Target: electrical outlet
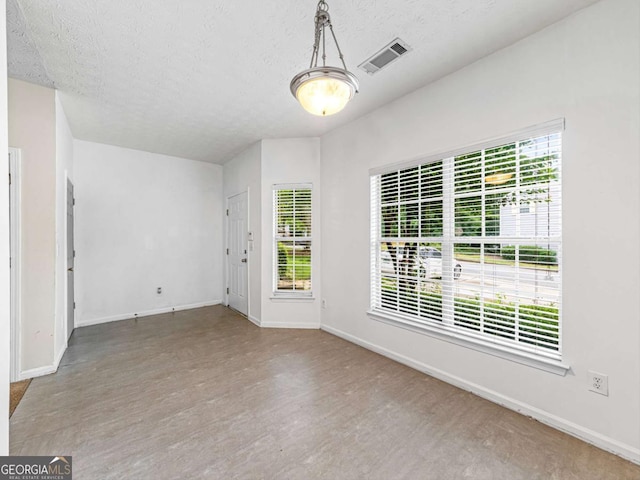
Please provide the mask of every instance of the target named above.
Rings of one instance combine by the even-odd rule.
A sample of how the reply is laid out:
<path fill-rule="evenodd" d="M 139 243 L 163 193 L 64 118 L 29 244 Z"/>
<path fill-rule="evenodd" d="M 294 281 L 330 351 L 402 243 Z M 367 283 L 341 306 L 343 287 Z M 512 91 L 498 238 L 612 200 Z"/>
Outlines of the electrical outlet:
<path fill-rule="evenodd" d="M 588 371 L 588 388 L 589 390 L 602 395 L 608 396 L 608 376 L 604 374 L 599 373 L 592 371 Z"/>
<path fill-rule="evenodd" d="M 321 307 L 324 309 L 326 309 L 327 306 L 326 299 L 322 299 L 321 303 Z"/>
<path fill-rule="evenodd" d="M 157 295 L 162 295 L 162 287 L 157 287 Z"/>

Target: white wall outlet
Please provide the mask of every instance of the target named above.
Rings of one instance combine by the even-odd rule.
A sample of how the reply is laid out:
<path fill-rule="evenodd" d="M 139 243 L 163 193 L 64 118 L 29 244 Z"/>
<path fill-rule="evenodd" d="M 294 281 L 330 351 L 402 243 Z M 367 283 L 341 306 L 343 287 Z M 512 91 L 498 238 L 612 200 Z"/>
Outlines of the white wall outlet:
<path fill-rule="evenodd" d="M 321 307 L 324 309 L 326 309 L 327 306 L 326 299 L 322 299 L 321 303 Z"/>
<path fill-rule="evenodd" d="M 608 376 L 604 374 L 599 373 L 592 371 L 588 371 L 588 389 L 593 392 L 608 396 Z"/>
<path fill-rule="evenodd" d="M 162 287 L 157 287 L 157 295 L 162 295 Z"/>

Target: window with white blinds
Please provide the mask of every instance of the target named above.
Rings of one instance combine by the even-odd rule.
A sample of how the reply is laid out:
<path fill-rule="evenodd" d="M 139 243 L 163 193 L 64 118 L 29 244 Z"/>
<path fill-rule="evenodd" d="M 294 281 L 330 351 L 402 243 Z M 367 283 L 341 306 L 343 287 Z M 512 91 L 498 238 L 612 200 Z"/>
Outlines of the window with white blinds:
<path fill-rule="evenodd" d="M 373 174 L 371 178 L 372 220 L 371 312 L 414 329 L 436 332 L 503 349 L 556 360 L 561 357 L 561 125 L 553 124 L 541 134 L 539 128 L 531 135 L 494 141 L 479 147 Z"/>
<path fill-rule="evenodd" d="M 274 217 L 274 293 L 283 295 L 311 295 L 312 205 L 312 188 L 308 183 L 298 185 L 273 185 Z"/>

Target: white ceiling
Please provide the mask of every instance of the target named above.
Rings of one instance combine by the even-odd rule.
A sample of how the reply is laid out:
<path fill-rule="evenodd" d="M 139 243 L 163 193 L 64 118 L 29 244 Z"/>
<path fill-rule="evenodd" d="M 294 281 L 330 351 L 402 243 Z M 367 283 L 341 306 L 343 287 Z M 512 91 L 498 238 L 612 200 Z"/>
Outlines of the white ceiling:
<path fill-rule="evenodd" d="M 361 81 L 360 92 L 344 111 L 332 117 L 318 118 L 305 113 L 289 92 L 289 81 L 299 71 L 308 67 L 313 39 L 313 18 L 316 0 L 181 0 L 7 0 L 9 76 L 57 88 L 75 138 L 216 163 L 222 163 L 260 138 L 318 136 L 535 32 L 597 0 L 327 0 L 336 33 L 349 68 Z M 413 51 L 372 77 L 357 69 L 357 65 L 398 36 L 413 47 Z M 334 51 L 330 49 L 329 64 L 339 64 Z"/>

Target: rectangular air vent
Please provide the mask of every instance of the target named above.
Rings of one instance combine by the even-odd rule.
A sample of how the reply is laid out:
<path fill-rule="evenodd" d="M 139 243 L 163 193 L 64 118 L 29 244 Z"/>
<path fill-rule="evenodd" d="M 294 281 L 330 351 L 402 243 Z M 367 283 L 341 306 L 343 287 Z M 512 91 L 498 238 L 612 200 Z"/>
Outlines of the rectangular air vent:
<path fill-rule="evenodd" d="M 386 46 L 359 65 L 358 67 L 370 75 L 372 75 L 388 65 L 411 50 L 410 46 L 400 39 L 396 38 Z"/>

